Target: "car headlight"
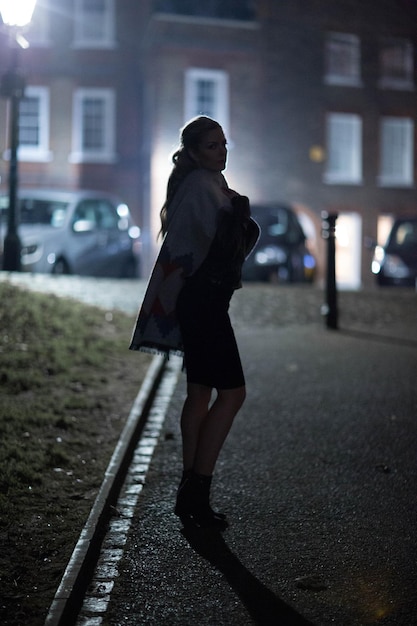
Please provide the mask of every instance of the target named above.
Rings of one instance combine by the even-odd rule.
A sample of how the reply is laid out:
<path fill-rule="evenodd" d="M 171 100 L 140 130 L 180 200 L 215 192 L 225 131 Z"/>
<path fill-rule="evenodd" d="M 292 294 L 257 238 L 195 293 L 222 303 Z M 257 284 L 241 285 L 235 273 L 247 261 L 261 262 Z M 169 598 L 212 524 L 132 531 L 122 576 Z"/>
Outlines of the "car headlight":
<path fill-rule="evenodd" d="M 36 253 L 38 249 L 38 245 L 36 244 L 32 244 L 30 245 L 22 246 L 21 253 L 23 256 L 27 256 L 32 255 Z"/>
<path fill-rule="evenodd" d="M 141 233 L 140 229 L 138 226 L 134 225 L 135 226 L 131 226 L 128 231 L 129 237 L 132 239 L 137 239 L 140 237 L 140 233 Z"/>
<path fill-rule="evenodd" d="M 254 258 L 255 262 L 259 265 L 277 265 L 285 263 L 287 259 L 287 255 L 283 249 L 276 246 L 268 246 L 259 250 L 255 252 Z"/>
<path fill-rule="evenodd" d="M 376 246 L 375 249 L 373 258 L 371 266 L 371 271 L 375 274 L 379 274 L 383 262 L 385 257 L 385 253 L 384 248 L 380 246 Z"/>
<path fill-rule="evenodd" d="M 44 250 L 42 244 L 36 243 L 31 244 L 22 245 L 21 252 L 21 260 L 23 266 L 28 266 L 33 267 L 42 257 Z"/>
<path fill-rule="evenodd" d="M 405 278 L 410 275 L 410 271 L 401 259 L 397 255 L 386 254 L 383 267 L 384 273 L 385 276 L 395 278 Z"/>

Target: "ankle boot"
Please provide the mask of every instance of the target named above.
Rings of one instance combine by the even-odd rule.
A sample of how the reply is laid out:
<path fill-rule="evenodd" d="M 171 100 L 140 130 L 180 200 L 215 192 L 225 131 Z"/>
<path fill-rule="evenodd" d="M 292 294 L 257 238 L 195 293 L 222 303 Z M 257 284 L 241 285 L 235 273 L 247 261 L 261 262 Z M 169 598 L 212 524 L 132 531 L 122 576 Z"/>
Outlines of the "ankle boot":
<path fill-rule="evenodd" d="M 199 528 L 204 527 L 210 527 L 225 528 L 228 526 L 225 514 L 217 513 L 211 508 L 209 501 L 210 488 L 212 477 L 208 476 L 199 475 L 190 470 L 184 472 L 178 489 L 175 510 L 175 514 L 179 516 L 184 525 L 192 525 Z"/>
<path fill-rule="evenodd" d="M 176 503 L 174 511 L 176 515 L 180 516 L 184 514 L 189 511 L 192 505 L 192 482 L 193 470 L 184 470 L 182 476 L 181 480 L 179 484 L 177 492 Z"/>
<path fill-rule="evenodd" d="M 210 504 L 210 493 L 212 480 L 212 476 L 203 475 L 195 473 L 194 475 L 194 479 L 196 483 L 196 498 L 200 508 L 209 514 L 224 520 L 226 519 L 226 515 L 222 513 L 213 510 Z"/>

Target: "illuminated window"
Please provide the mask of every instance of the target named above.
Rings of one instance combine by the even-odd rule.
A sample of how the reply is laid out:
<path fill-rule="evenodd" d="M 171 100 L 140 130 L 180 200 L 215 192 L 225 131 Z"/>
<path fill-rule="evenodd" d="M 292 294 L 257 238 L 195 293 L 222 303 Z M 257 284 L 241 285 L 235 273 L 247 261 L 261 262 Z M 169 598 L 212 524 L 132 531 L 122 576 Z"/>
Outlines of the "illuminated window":
<path fill-rule="evenodd" d="M 381 46 L 380 53 L 380 77 L 379 86 L 383 88 L 402 89 L 413 89 L 414 84 L 413 73 L 414 68 L 412 43 L 408 40 L 391 38 L 385 40 Z"/>
<path fill-rule="evenodd" d="M 226 134 L 229 124 L 229 111 L 228 76 L 226 72 L 218 70 L 191 68 L 186 71 L 185 78 L 185 121 L 198 115 L 206 115 L 215 119 L 221 124 Z"/>
<path fill-rule="evenodd" d="M 359 289 L 361 286 L 361 266 L 362 244 L 362 217 L 356 213 L 349 213 L 341 212 L 338 216 L 336 223 L 336 279 L 338 287 L 344 289 Z"/>
<path fill-rule="evenodd" d="M 99 48 L 115 47 L 115 21 L 114 0 L 75 0 L 74 7 L 75 11 L 74 18 L 74 44 L 76 47 Z"/>
<path fill-rule="evenodd" d="M 19 108 L 19 159 L 26 161 L 48 161 L 51 157 L 49 149 L 49 90 L 45 87 L 35 87 L 27 86 L 25 92 L 25 97 L 20 101 Z"/>
<path fill-rule="evenodd" d="M 409 186 L 413 184 L 413 148 L 414 125 L 413 120 L 409 118 L 385 117 L 381 121 L 380 129 L 381 143 L 380 173 L 379 180 L 380 184 L 384 186 Z"/>
<path fill-rule="evenodd" d="M 111 162 L 115 160 L 115 99 L 113 89 L 80 89 L 75 92 L 74 97 L 73 120 L 73 151 L 70 158 L 71 162 Z"/>
<path fill-rule="evenodd" d="M 359 115 L 351 114 L 329 113 L 327 117 L 327 160 L 324 181 L 330 184 L 360 184 L 362 180 L 362 121 Z"/>
<path fill-rule="evenodd" d="M 343 33 L 332 32 L 327 34 L 325 45 L 325 82 L 329 84 L 351 86 L 360 86 L 361 82 L 360 67 L 360 40 L 356 35 Z"/>

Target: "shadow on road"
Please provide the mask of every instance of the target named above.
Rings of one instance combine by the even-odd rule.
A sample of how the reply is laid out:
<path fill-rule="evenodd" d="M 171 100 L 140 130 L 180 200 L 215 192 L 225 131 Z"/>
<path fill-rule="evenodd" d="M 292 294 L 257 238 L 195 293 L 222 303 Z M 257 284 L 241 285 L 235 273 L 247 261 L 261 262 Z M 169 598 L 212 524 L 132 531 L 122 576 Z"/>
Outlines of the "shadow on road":
<path fill-rule="evenodd" d="M 239 560 L 228 547 L 221 533 L 211 529 L 182 529 L 182 533 L 194 551 L 208 561 L 221 572 L 247 609 L 255 624 L 262 626 L 315 626 L 304 618 L 287 604 L 281 600 L 254 576 Z"/>

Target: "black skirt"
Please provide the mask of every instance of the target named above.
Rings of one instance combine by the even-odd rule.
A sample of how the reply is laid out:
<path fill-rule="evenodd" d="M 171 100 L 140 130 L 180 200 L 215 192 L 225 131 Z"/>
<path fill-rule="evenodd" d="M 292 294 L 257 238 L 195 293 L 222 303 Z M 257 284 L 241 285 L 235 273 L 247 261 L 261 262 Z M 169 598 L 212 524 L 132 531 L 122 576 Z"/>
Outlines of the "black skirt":
<path fill-rule="evenodd" d="M 188 382 L 204 385 L 216 389 L 234 389 L 245 385 L 245 381 L 240 357 L 233 329 L 230 320 L 228 311 L 233 289 L 211 283 L 210 281 L 189 279 L 179 294 L 176 311 L 182 335 L 184 351 L 184 363 L 186 370 Z"/>

